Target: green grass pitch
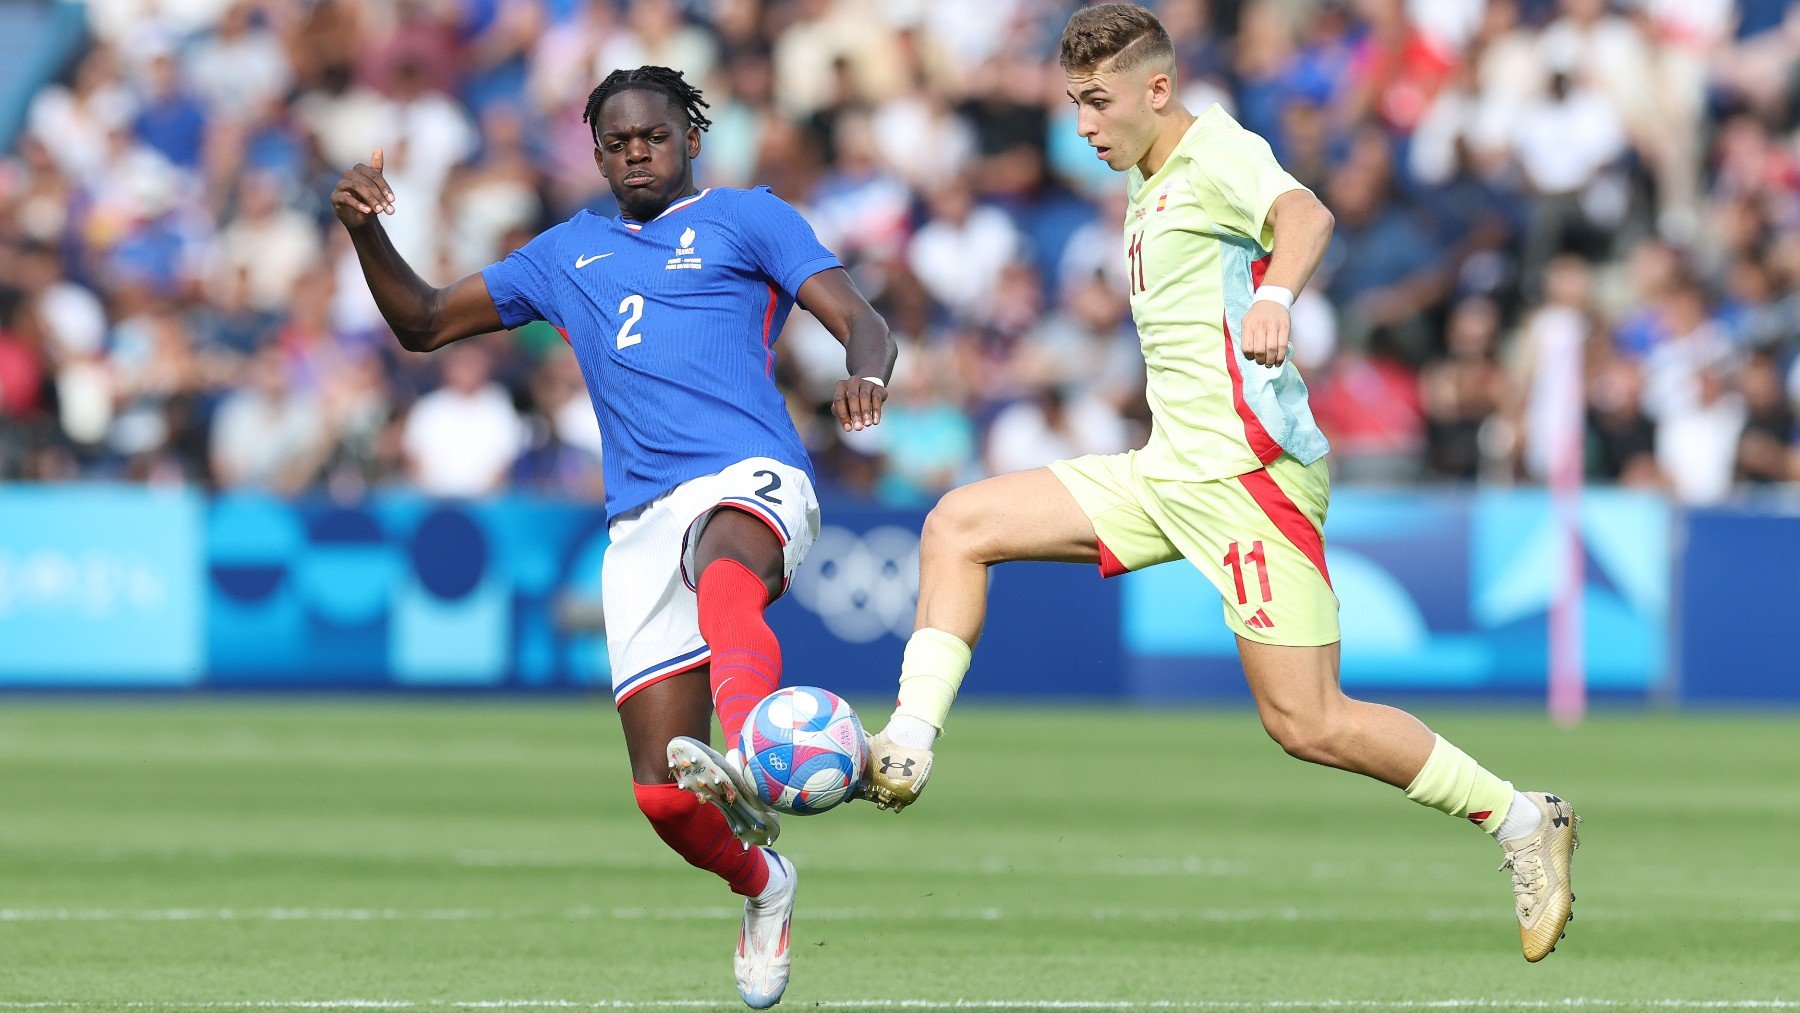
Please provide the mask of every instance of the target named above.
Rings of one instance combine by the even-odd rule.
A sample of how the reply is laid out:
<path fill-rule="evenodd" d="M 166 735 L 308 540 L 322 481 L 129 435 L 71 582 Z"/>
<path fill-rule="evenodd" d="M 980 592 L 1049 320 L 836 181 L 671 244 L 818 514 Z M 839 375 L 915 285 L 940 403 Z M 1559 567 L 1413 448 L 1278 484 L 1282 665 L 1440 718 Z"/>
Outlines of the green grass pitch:
<path fill-rule="evenodd" d="M 1800 720 L 1778 717 L 1601 715 L 1569 734 L 1530 714 L 1460 710 L 1425 714 L 1439 731 L 1523 786 L 1564 792 L 1586 816 L 1576 864 L 1577 918 L 1558 952 L 1536 967 L 1521 960 L 1497 847 L 1468 825 L 1408 804 L 1394 789 L 1285 758 L 1246 711 L 966 708 L 955 715 L 929 795 L 898 817 L 862 804 L 788 823 L 782 843 L 801 869 L 793 980 L 782 1008 L 1517 1008 L 1800 1008 Z M 617 724 L 606 702 L 313 702 L 263 700 L 9 703 L 0 717 L 0 1009 L 537 1008 L 739 1009 L 728 967 L 740 907 L 721 884 L 666 852 L 632 804 Z"/>

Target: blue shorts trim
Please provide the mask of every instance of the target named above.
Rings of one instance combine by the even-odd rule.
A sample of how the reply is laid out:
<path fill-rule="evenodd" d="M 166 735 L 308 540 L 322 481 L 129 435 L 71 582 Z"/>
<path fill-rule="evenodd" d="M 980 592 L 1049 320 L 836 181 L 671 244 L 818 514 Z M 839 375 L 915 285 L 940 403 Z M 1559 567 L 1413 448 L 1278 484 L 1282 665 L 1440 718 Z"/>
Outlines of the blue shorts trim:
<path fill-rule="evenodd" d="M 710 646 L 702 646 L 647 668 L 614 685 L 615 701 L 621 703 L 630 695 L 662 679 L 696 667 L 710 658 Z"/>
<path fill-rule="evenodd" d="M 733 504 L 754 510 L 758 516 L 767 518 L 777 529 L 784 544 L 792 539 L 791 534 L 780 517 L 765 504 L 748 497 L 735 496 L 721 498 L 720 504 Z"/>

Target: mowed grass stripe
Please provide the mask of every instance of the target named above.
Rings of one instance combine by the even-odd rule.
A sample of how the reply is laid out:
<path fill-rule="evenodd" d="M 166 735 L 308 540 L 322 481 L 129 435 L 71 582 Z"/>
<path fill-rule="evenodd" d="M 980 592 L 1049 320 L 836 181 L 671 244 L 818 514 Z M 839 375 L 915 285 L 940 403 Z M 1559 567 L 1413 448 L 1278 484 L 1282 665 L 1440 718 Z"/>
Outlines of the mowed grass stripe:
<path fill-rule="evenodd" d="M 1250 712 L 960 708 L 925 803 L 897 817 L 863 806 L 789 823 L 781 844 L 802 870 L 794 982 L 784 1006 L 875 1004 L 870 1008 L 1127 1008 L 1179 1001 L 1179 1008 L 1458 1008 L 1598 1008 L 1792 1003 L 1800 871 L 1791 848 L 1800 826 L 1800 723 L 1787 718 L 1604 713 L 1573 734 L 1555 731 L 1537 714 L 1469 710 L 1424 715 L 1436 728 L 1522 786 L 1565 793 L 1584 813 L 1576 922 L 1555 957 L 1528 967 L 1520 959 L 1497 848 L 1464 824 L 1415 808 L 1388 787 L 1293 762 L 1267 741 Z M 736 898 L 662 849 L 632 804 L 616 719 L 604 701 L 535 703 L 268 700 L 10 705 L 0 723 L 0 999 L 75 1008 L 211 1008 L 366 997 L 418 1008 L 466 1002 L 739 1008 L 729 980 Z"/>

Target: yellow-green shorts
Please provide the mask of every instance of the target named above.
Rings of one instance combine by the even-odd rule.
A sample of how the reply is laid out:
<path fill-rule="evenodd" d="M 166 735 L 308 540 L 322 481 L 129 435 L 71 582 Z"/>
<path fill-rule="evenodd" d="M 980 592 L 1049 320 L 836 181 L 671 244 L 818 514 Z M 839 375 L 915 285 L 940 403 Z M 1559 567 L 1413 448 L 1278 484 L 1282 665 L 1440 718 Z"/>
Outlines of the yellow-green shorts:
<path fill-rule="evenodd" d="M 1286 453 L 1264 468 L 1227 479 L 1191 482 L 1150 479 L 1138 473 L 1136 451 L 1117 455 L 1093 455 L 1050 465 L 1090 520 L 1098 536 L 1101 574 L 1108 577 L 1185 557 L 1211 581 L 1222 595 L 1227 625 L 1245 639 L 1282 646 L 1321 646 L 1339 641 L 1338 602 L 1330 583 L 1322 534 L 1330 493 L 1327 467 L 1323 459 L 1308 467 Z"/>

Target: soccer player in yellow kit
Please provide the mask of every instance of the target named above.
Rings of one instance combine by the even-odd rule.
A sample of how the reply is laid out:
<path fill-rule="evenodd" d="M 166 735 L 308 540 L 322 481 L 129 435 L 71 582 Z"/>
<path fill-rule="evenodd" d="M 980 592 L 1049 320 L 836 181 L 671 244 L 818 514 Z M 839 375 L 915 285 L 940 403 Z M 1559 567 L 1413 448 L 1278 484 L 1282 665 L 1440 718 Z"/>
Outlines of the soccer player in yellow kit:
<path fill-rule="evenodd" d="M 1218 587 L 1264 727 L 1294 757 L 1363 774 L 1402 788 L 1411 800 L 1473 822 L 1499 840 L 1510 865 L 1524 956 L 1534 962 L 1551 952 L 1573 913 L 1570 867 L 1578 820 L 1569 804 L 1553 794 L 1519 792 L 1403 710 L 1348 698 L 1338 685 L 1340 627 L 1321 536 L 1329 497 L 1325 438 L 1313 421 L 1304 384 L 1289 358 L 1289 306 L 1323 256 L 1335 221 L 1318 199 L 1277 164 L 1267 143 L 1214 104 L 1196 117 L 1176 99 L 1172 42 L 1152 13 L 1131 3 L 1090 6 L 1071 17 L 1061 40 L 1061 62 L 1082 135 L 1111 168 L 1128 172 L 1129 198 L 1121 249 L 1128 262 L 1132 310 L 1147 365 L 1153 431 L 1145 448 L 1119 455 L 1085 457 L 975 483 L 947 494 L 929 514 L 921 540 L 921 581 L 915 631 L 904 652 L 896 714 L 873 742 L 864 795 L 885 808 L 901 809 L 917 799 L 931 771 L 931 749 L 968 667 L 985 615 L 988 566 L 1015 559 L 1097 563 L 1106 577 L 1185 557 Z"/>

